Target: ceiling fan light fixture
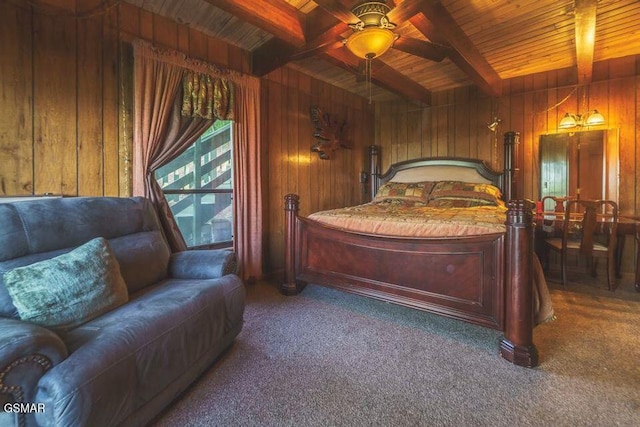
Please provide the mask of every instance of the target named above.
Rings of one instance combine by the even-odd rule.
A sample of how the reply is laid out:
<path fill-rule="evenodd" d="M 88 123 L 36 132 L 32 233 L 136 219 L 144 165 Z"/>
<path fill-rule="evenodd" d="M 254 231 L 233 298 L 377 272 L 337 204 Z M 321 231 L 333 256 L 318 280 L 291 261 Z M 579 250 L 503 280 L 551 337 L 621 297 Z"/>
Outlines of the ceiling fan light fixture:
<path fill-rule="evenodd" d="M 387 14 L 390 10 L 389 6 L 385 3 L 380 1 L 367 1 L 355 6 L 352 10 L 353 14 L 358 17 L 359 22 L 348 25 L 354 32 L 345 41 L 345 45 L 352 53 L 360 58 L 369 59 L 380 56 L 387 51 L 391 47 L 398 36 L 390 30 L 397 26 L 389 21 Z"/>
<path fill-rule="evenodd" d="M 376 27 L 365 27 L 363 30 L 354 32 L 345 42 L 346 47 L 355 55 L 360 58 L 367 59 L 378 57 L 386 52 L 394 43 L 396 36 L 393 32 L 387 29 Z"/>

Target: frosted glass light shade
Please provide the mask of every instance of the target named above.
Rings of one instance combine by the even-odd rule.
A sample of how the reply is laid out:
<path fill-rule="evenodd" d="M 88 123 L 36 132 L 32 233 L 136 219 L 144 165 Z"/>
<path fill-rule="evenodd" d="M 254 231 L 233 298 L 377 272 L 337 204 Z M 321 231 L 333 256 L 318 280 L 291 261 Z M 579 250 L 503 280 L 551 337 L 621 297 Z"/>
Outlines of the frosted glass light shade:
<path fill-rule="evenodd" d="M 588 126 L 601 125 L 605 123 L 605 120 L 603 115 L 596 110 L 594 110 L 592 114 L 587 117 L 586 121 L 586 125 Z"/>
<path fill-rule="evenodd" d="M 346 46 L 352 53 L 361 58 L 365 59 L 379 56 L 386 52 L 393 44 L 395 40 L 395 34 L 391 31 L 387 29 L 375 27 L 365 27 L 363 30 L 354 32 L 346 41 Z"/>
<path fill-rule="evenodd" d="M 576 127 L 577 123 L 574 115 L 567 113 L 566 113 L 564 117 L 563 117 L 558 125 L 560 129 L 561 128 L 564 129 Z"/>

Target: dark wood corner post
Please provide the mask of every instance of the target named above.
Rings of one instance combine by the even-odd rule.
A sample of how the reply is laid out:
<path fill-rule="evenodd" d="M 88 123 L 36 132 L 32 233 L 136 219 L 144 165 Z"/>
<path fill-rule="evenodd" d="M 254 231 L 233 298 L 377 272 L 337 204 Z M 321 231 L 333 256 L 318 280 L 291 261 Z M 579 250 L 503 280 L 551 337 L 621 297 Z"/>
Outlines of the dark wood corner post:
<path fill-rule="evenodd" d="M 534 314 L 533 301 L 533 213 L 534 203 L 528 200 L 512 200 L 508 202 L 506 242 L 506 296 L 506 323 L 504 335 L 500 341 L 500 353 L 502 357 L 517 365 L 527 367 L 534 367 L 538 365 L 538 353 L 533 341 Z"/>
<path fill-rule="evenodd" d="M 517 166 L 517 161 L 518 155 L 517 153 L 519 141 L 519 133 L 514 131 L 509 131 L 504 134 L 504 196 L 506 201 L 517 198 L 515 182 L 518 177 L 519 168 Z"/>
<path fill-rule="evenodd" d="M 372 144 L 369 148 L 369 157 L 370 161 L 369 170 L 370 171 L 369 178 L 369 194 L 372 200 L 373 200 L 377 192 L 379 185 L 379 180 L 381 173 L 380 147 Z"/>
<path fill-rule="evenodd" d="M 288 295 L 294 295 L 298 293 L 298 289 L 296 281 L 295 266 L 296 229 L 297 217 L 299 209 L 299 196 L 295 194 L 287 194 L 285 197 L 285 227 L 284 244 L 285 248 L 284 269 L 284 281 L 280 289 L 283 294 Z"/>

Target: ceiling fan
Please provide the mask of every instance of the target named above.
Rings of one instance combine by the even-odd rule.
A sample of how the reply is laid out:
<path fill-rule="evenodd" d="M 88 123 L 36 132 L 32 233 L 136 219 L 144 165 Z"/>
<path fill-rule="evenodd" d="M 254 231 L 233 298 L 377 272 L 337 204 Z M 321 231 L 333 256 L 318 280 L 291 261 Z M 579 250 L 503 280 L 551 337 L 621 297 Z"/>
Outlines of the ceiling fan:
<path fill-rule="evenodd" d="M 394 49 L 429 60 L 439 62 L 447 56 L 448 47 L 442 45 L 392 32 L 396 25 L 392 22 L 403 22 L 417 13 L 420 2 L 407 0 L 392 8 L 383 0 L 358 2 L 351 10 L 338 0 L 314 0 L 317 4 L 340 20 L 343 25 L 337 24 L 320 36 L 306 44 L 303 48 L 292 56 L 294 60 L 306 58 L 318 54 L 345 47 L 361 59 L 367 59 L 367 54 L 372 58 L 381 56 L 389 48 Z M 376 51 L 367 51 L 372 47 Z"/>
<path fill-rule="evenodd" d="M 416 14 L 421 2 L 413 0 L 404 0 L 392 9 L 384 0 L 360 1 L 350 9 L 340 0 L 314 0 L 317 5 L 341 21 L 304 46 L 291 56 L 291 60 L 299 60 L 322 54 L 331 61 L 351 70 L 356 76 L 356 81 L 366 80 L 370 90 L 372 74 L 385 65 L 372 59 L 382 56 L 388 49 L 393 49 L 436 62 L 442 61 L 447 55 L 449 47 L 397 33 L 395 22 L 404 22 Z"/>

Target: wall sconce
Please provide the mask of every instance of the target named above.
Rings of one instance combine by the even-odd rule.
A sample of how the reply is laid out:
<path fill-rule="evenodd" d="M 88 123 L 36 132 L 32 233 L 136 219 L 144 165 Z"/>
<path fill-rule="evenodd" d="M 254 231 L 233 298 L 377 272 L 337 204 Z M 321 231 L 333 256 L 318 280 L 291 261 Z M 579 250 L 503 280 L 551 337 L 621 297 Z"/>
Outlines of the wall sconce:
<path fill-rule="evenodd" d="M 496 132 L 499 125 L 502 121 L 503 120 L 496 116 L 494 117 L 492 122 L 487 124 L 487 128 L 492 132 Z"/>
<path fill-rule="evenodd" d="M 576 115 L 568 113 L 567 112 L 558 125 L 559 128 L 563 129 L 567 129 L 576 127 L 591 126 L 601 125 L 605 123 L 605 119 L 603 115 L 594 109 L 585 113 Z"/>

